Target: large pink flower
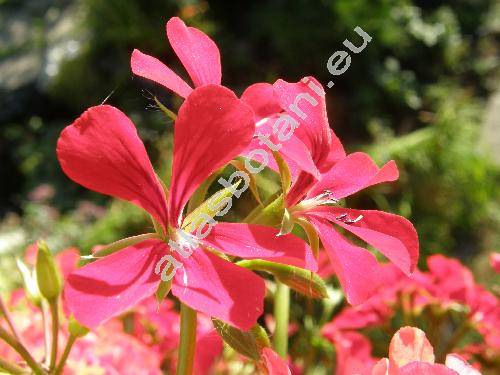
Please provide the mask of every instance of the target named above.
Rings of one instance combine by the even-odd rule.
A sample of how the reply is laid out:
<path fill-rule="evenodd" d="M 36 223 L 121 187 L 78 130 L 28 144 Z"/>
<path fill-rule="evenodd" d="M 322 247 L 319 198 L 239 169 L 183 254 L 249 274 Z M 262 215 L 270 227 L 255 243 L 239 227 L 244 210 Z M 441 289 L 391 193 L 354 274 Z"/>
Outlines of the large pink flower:
<path fill-rule="evenodd" d="M 307 77 L 296 83 L 289 83 L 279 79 L 275 84 L 272 96 L 261 87 L 260 96 L 256 94 L 251 95 L 253 103 L 261 103 L 262 117 L 260 131 L 274 133 L 272 139 L 276 144 L 279 139 L 285 140 L 279 150 L 290 167 L 294 182 L 285 197 L 287 209 L 297 219 L 305 219 L 314 226 L 332 263 L 334 269 L 351 303 L 358 304 L 370 297 L 381 284 L 380 268 L 373 254 L 347 240 L 332 224 L 352 234 L 378 250 L 407 275 L 415 269 L 418 258 L 418 237 L 413 225 L 403 217 L 380 211 L 349 209 L 331 205 L 340 200 L 376 184 L 396 180 L 399 175 L 395 162 L 391 161 L 379 169 L 369 156 L 360 152 L 346 155 L 341 143 L 329 127 L 323 88 L 318 81 L 311 77 Z M 272 109 L 277 102 L 282 112 L 272 114 Z M 293 135 L 287 140 L 291 128 Z"/>
<path fill-rule="evenodd" d="M 213 173 L 239 154 L 250 142 L 255 128 L 252 110 L 229 90 L 221 86 L 207 85 L 193 90 L 180 108 L 175 127 L 171 185 L 168 200 L 160 182 L 153 169 L 133 123 L 118 109 L 105 105 L 92 107 L 62 132 L 57 147 L 58 158 L 64 171 L 71 179 L 92 190 L 129 201 L 143 208 L 157 220 L 171 239 L 189 236 L 196 245 L 191 245 L 192 255 L 185 258 L 169 247 L 165 240 L 153 238 L 128 247 L 87 265 L 72 273 L 68 278 L 65 297 L 74 316 L 88 327 L 94 327 L 129 308 L 156 291 L 161 280 L 155 272 L 156 265 L 165 255 L 170 255 L 182 264 L 172 279 L 172 293 L 184 303 L 197 310 L 245 330 L 251 327 L 262 312 L 265 290 L 264 281 L 255 274 L 216 255 L 211 249 L 233 256 L 251 259 L 258 258 L 281 262 L 315 270 L 317 265 L 307 245 L 297 237 L 289 236 L 276 239 L 276 229 L 255 225 L 223 223 L 216 225 L 207 237 L 199 240 L 183 232 L 183 209 L 196 188 Z"/>

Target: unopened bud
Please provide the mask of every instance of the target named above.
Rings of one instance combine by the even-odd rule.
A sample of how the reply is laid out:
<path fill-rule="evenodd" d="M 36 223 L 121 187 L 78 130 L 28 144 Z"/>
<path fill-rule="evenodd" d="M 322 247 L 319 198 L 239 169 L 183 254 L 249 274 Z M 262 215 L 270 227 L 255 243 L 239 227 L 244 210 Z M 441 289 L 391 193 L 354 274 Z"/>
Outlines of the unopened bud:
<path fill-rule="evenodd" d="M 33 272 L 28 268 L 24 262 L 19 259 L 16 259 L 17 266 L 21 274 L 23 281 L 24 287 L 28 300 L 36 306 L 40 306 L 42 297 L 39 290 L 36 279 L 36 273 L 33 269 Z"/>
<path fill-rule="evenodd" d="M 42 295 L 49 301 L 57 298 L 62 290 L 62 282 L 60 274 L 56 264 L 52 255 L 45 242 L 39 240 L 38 245 L 38 251 L 36 263 L 36 272 L 38 287 Z"/>

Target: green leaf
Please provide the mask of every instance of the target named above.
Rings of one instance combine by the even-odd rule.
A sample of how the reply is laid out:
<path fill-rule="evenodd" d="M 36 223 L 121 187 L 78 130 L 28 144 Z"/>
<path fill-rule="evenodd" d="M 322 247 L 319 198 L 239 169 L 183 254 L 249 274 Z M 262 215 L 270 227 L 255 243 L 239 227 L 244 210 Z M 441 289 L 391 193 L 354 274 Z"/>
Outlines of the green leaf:
<path fill-rule="evenodd" d="M 309 246 L 311 247 L 313 254 L 316 259 L 318 259 L 319 253 L 319 238 L 317 233 L 314 227 L 306 220 L 302 218 L 298 218 L 297 221 L 298 225 L 300 225 L 304 230 L 308 238 Z"/>
<path fill-rule="evenodd" d="M 252 194 L 258 203 L 262 206 L 262 201 L 259 193 L 257 184 L 256 179 L 254 174 L 248 171 L 248 170 L 245 166 L 244 162 L 238 159 L 233 159 L 230 163 L 237 169 L 245 173 L 249 176 L 250 180 L 249 187 Z"/>
<path fill-rule="evenodd" d="M 285 208 L 280 229 L 279 236 L 288 234 L 292 232 L 294 225 L 294 219 L 288 210 Z"/>
<path fill-rule="evenodd" d="M 269 204 L 262 209 L 259 205 L 258 210 L 254 211 L 246 218 L 245 217 L 245 222 L 250 223 L 263 225 L 274 226 L 278 226 L 281 224 L 283 217 L 285 208 L 284 205 L 284 198 L 283 193 L 276 198 Z"/>
<path fill-rule="evenodd" d="M 183 222 L 182 227 L 183 230 L 189 233 L 194 231 L 200 225 L 199 218 L 208 216 L 208 217 L 212 218 L 221 211 L 221 207 L 218 206 L 225 200 L 228 199 L 232 199 L 232 195 L 236 190 L 241 182 L 242 181 L 238 181 L 229 188 L 225 188 L 220 190 L 214 194 L 195 209 L 191 213 L 187 215 Z M 226 207 L 225 204 L 222 208 Z"/>
<path fill-rule="evenodd" d="M 272 274 L 277 279 L 299 293 L 311 298 L 324 298 L 328 297 L 326 286 L 324 282 L 316 273 L 302 268 L 258 259 L 253 260 L 244 260 L 237 262 L 238 265 L 251 270 L 258 271 L 264 271 Z"/>
<path fill-rule="evenodd" d="M 91 259 L 98 258 L 106 256 L 130 246 L 134 245 L 145 240 L 153 238 L 159 238 L 159 233 L 147 233 L 139 235 L 125 238 L 107 245 L 96 252 L 90 255 L 86 256 L 82 256 L 83 259 Z"/>
<path fill-rule="evenodd" d="M 187 214 L 191 213 L 195 209 L 203 203 L 205 199 L 207 193 L 210 186 L 218 175 L 221 173 L 224 168 L 223 167 L 213 173 L 198 187 L 192 195 L 188 202 L 187 210 Z"/>
<path fill-rule="evenodd" d="M 242 331 L 223 322 L 214 318 L 212 318 L 213 325 L 218 333 L 229 346 L 239 353 L 249 358 L 257 361 L 260 360 L 261 354 L 260 356 L 261 350 L 265 347 L 270 347 L 270 341 L 264 328 L 257 324 L 247 332 Z"/>
<path fill-rule="evenodd" d="M 167 238 L 166 237 L 165 231 L 161 223 L 155 218 L 151 215 L 149 215 L 155 230 L 155 231 L 159 238 L 163 239 Z"/>
<path fill-rule="evenodd" d="M 169 109 L 158 100 L 156 96 L 153 96 L 153 98 L 156 104 L 159 108 L 166 116 L 174 121 L 177 119 L 177 115 L 174 112 Z"/>
<path fill-rule="evenodd" d="M 284 160 L 279 152 L 275 151 L 273 151 L 273 155 L 277 164 L 279 168 L 279 170 L 281 182 L 283 194 L 286 195 L 291 185 L 291 174 L 288 166 Z"/>
<path fill-rule="evenodd" d="M 155 296 L 158 304 L 161 304 L 170 291 L 172 282 L 172 279 L 171 279 L 167 281 L 161 281 L 155 293 Z"/>

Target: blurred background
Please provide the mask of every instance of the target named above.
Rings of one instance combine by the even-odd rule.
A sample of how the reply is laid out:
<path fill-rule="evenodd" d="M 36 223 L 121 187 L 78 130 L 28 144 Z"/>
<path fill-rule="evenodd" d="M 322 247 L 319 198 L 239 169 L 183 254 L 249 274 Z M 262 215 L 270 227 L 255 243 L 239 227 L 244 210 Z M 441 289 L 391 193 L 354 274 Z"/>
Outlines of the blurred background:
<path fill-rule="evenodd" d="M 131 76 L 129 57 L 134 47 L 159 58 L 183 76 L 184 72 L 166 39 L 164 24 L 173 15 L 209 34 L 220 47 L 224 84 L 239 93 L 254 82 L 274 82 L 278 77 L 294 82 L 307 75 L 314 75 L 325 85 L 331 78 L 325 66 L 330 55 L 341 48 L 346 37 L 356 44 L 355 26 L 361 26 L 373 39 L 362 53 L 353 56 L 350 68 L 335 80 L 335 87 L 327 90 L 328 112 L 331 125 L 349 151 L 365 150 L 380 164 L 395 158 L 402 174 L 399 182 L 370 189 L 348 201 L 349 207 L 379 208 L 406 216 L 418 227 L 423 255 L 442 253 L 458 257 L 473 268 L 479 281 L 492 285 L 494 276 L 487 265 L 488 253 L 499 250 L 500 196 L 500 83 L 499 78 L 500 2 L 492 0 L 380 0 L 376 1 L 340 0 L 276 0 L 241 2 L 215 1 L 133 0 L 0 0 L 0 288 L 6 289 L 18 281 L 11 273 L 15 257 L 29 244 L 43 237 L 56 252 L 74 244 L 85 253 L 93 246 L 143 232 L 150 225 L 146 216 L 132 205 L 113 201 L 79 187 L 63 175 L 55 156 L 55 144 L 60 131 L 89 106 L 99 104 L 109 96 L 108 103 L 119 107 L 134 120 L 153 160 L 166 174 L 171 152 L 171 122 L 151 106 L 153 94 L 174 111 L 181 104 L 162 88 Z M 237 208 L 246 209 L 244 200 Z"/>

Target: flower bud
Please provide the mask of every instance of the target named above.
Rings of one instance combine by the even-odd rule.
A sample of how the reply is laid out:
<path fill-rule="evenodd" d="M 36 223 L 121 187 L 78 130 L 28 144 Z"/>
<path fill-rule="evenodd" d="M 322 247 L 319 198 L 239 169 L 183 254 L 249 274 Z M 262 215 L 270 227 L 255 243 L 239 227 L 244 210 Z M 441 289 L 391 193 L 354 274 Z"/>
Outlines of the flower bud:
<path fill-rule="evenodd" d="M 36 274 L 38 287 L 42 295 L 49 301 L 57 298 L 62 290 L 62 281 L 56 264 L 52 255 L 45 242 L 39 240 L 38 245 L 38 251 L 36 263 Z"/>
<path fill-rule="evenodd" d="M 17 266 L 21 274 L 23 281 L 24 287 L 28 300 L 36 306 L 40 306 L 42 297 L 39 290 L 36 279 L 36 273 L 33 269 L 33 273 L 24 262 L 19 259 L 16 259 Z"/>
<path fill-rule="evenodd" d="M 319 299 L 328 297 L 326 286 L 323 280 L 314 272 L 301 268 L 293 266 L 257 259 L 252 260 L 244 260 L 237 262 L 238 265 L 245 268 L 256 271 L 264 271 L 274 275 L 277 279 L 297 292 L 302 294 L 310 298 L 317 298 Z"/>
<path fill-rule="evenodd" d="M 232 347 L 234 350 L 243 355 L 254 360 L 259 360 L 261 356 L 261 350 L 266 347 L 270 347 L 270 342 L 265 329 L 257 324 L 248 331 L 246 332 L 240 330 L 212 317 L 212 320 L 214 327 L 225 343 Z"/>

